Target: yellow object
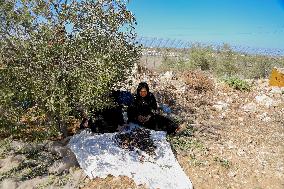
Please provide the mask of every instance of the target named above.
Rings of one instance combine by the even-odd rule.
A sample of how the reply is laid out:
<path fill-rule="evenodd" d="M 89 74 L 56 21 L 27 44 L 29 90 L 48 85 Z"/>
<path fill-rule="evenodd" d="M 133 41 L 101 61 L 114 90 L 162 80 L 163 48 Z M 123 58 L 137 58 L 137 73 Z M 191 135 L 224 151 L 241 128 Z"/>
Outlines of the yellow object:
<path fill-rule="evenodd" d="M 273 68 L 269 82 L 269 86 L 273 86 L 284 87 L 284 69 L 282 68 L 283 69 L 277 68 Z"/>

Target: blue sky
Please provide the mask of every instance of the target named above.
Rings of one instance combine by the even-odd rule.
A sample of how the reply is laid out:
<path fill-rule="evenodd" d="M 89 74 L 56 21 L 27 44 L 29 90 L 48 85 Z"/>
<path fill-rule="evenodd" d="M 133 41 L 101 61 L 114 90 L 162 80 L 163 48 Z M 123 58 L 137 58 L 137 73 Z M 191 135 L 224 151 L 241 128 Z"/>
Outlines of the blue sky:
<path fill-rule="evenodd" d="M 259 48 L 277 48 L 284 49 L 284 0 L 130 0 L 129 8 L 134 14 L 138 22 L 137 31 L 139 36 L 176 39 L 180 39 L 192 42 L 211 43 L 227 43 L 231 45 L 249 46 Z"/>

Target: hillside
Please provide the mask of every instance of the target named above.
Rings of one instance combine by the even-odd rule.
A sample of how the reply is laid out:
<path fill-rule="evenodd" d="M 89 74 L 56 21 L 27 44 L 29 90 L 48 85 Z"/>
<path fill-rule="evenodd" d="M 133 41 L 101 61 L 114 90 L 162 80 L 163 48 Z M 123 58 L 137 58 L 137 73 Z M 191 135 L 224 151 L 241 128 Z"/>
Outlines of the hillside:
<path fill-rule="evenodd" d="M 284 112 L 284 102 L 283 89 L 268 87 L 268 79 L 254 80 L 248 80 L 253 86 L 249 92 L 236 90 L 221 82 L 206 73 L 197 71 L 193 72 L 179 73 L 168 72 L 157 74 L 146 69 L 146 73 L 135 73 L 132 79 L 133 84 L 124 86 L 134 92 L 137 84 L 142 80 L 147 81 L 158 102 L 171 108 L 171 112 L 168 116 L 180 122 L 185 130 L 178 136 L 169 138 L 180 164 L 192 182 L 195 188 L 283 188 L 284 172 L 283 160 L 284 156 L 283 144 L 284 134 L 283 120 Z M 52 185 L 55 189 L 63 186 L 70 188 L 137 188 L 134 182 L 124 176 L 118 178 L 110 176 L 105 179 L 98 178 L 93 181 L 87 178 L 83 171 L 79 168 L 73 156 L 66 156 L 68 149 L 65 145 L 69 141 L 60 141 L 56 142 L 48 141 L 42 144 L 29 144 L 5 139 L 7 145 L 2 145 L 0 165 L 1 181 L 1 188 L 30 188 L 35 185 L 42 188 Z M 41 164 L 47 169 L 40 169 L 44 174 L 36 173 L 33 179 L 29 180 L 29 171 L 34 170 L 31 162 L 39 162 L 43 157 L 49 160 Z M 31 169 L 18 168 L 24 164 Z M 14 166 L 14 172 L 10 171 Z"/>

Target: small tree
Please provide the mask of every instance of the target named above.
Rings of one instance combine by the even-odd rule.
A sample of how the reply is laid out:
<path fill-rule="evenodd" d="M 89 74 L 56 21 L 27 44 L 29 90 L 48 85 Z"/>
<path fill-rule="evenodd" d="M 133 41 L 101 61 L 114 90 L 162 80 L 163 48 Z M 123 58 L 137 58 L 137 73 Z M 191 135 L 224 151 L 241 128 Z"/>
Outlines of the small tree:
<path fill-rule="evenodd" d="M 1 99 L 0 111 L 2 112 L 0 121 L 8 120 L 11 115 L 17 115 L 27 107 L 36 106 L 43 110 L 49 123 L 56 126 L 65 136 L 67 135 L 66 124 L 70 115 L 74 115 L 74 110 L 79 109 L 87 115 L 91 108 L 102 109 L 110 105 L 111 101 L 107 98 L 107 94 L 116 83 L 125 79 L 130 69 L 139 57 L 139 49 L 134 42 L 136 35 L 134 31 L 135 19 L 126 6 L 127 2 L 119 0 L 85 0 L 81 1 L 75 0 L 5 0 L 0 2 L 0 37 L 1 67 L 0 71 Z"/>
<path fill-rule="evenodd" d="M 217 58 L 215 69 L 214 67 L 214 71 L 217 75 L 222 76 L 222 75 L 229 76 L 233 76 L 237 74 L 238 72 L 238 68 L 236 62 L 236 56 L 232 49 L 228 44 L 224 44 L 219 51 L 218 60 Z"/>
<path fill-rule="evenodd" d="M 197 44 L 190 48 L 190 61 L 194 68 L 199 68 L 202 70 L 210 70 L 215 61 L 213 55 L 214 51 L 212 47 L 208 46 L 209 47 L 202 47 L 201 45 Z"/>

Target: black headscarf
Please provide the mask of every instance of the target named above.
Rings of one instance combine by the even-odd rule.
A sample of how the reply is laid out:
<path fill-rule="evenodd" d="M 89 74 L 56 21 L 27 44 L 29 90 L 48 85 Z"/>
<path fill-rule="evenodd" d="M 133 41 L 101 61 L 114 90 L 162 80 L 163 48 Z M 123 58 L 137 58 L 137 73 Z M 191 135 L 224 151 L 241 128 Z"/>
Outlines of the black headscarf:
<path fill-rule="evenodd" d="M 137 88 L 137 96 L 140 96 L 140 92 L 142 88 L 145 88 L 147 91 L 147 96 L 151 95 L 150 94 L 149 91 L 149 87 L 147 83 L 145 82 L 140 82 Z"/>

